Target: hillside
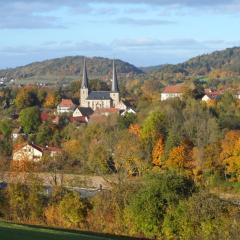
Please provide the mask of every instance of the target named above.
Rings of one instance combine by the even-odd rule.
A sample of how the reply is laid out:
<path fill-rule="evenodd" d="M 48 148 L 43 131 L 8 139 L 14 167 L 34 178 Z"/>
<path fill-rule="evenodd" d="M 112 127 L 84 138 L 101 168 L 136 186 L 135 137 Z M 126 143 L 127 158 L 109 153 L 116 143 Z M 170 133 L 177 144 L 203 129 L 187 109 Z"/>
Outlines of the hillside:
<path fill-rule="evenodd" d="M 84 56 L 76 56 L 74 57 L 67 57 L 48 60 L 45 61 L 32 63 L 28 65 L 11 69 L 0 70 L 0 78 L 4 78 L 8 81 L 14 79 L 19 82 L 46 82 L 55 83 L 57 82 L 66 83 L 73 80 L 79 79 L 81 75 L 82 71 L 83 60 Z M 98 57 L 94 57 L 92 58 L 87 58 L 87 64 L 89 76 L 90 79 L 99 78 L 105 81 L 111 77 L 112 64 L 112 60 L 110 59 Z M 129 77 L 135 74 L 141 74 L 143 71 L 128 63 L 124 62 L 120 60 L 116 60 L 117 71 L 118 71 L 120 77 L 124 78 Z"/>
<path fill-rule="evenodd" d="M 233 48 L 229 48 L 222 51 L 217 51 L 210 54 L 207 54 L 195 57 L 183 63 L 178 64 L 174 65 L 168 65 L 152 67 L 149 67 L 150 71 L 147 71 L 152 77 L 159 78 L 162 80 L 179 79 L 179 80 L 187 77 L 198 76 L 207 76 L 215 71 L 220 72 L 220 77 L 224 75 L 226 77 L 238 76 L 240 73 L 240 47 L 235 47 Z"/>
<path fill-rule="evenodd" d="M 6 240 L 18 240 L 22 239 L 27 240 L 49 240 L 75 240 L 79 239 L 84 240 L 115 240 L 113 239 L 120 240 L 135 239 L 137 238 L 121 237 L 104 234 L 100 234 L 84 232 L 74 231 L 75 230 L 69 231 L 61 229 L 57 229 L 43 228 L 25 225 L 9 224 L 11 223 L 1 222 L 0 220 L 0 233 L 1 239 Z"/>

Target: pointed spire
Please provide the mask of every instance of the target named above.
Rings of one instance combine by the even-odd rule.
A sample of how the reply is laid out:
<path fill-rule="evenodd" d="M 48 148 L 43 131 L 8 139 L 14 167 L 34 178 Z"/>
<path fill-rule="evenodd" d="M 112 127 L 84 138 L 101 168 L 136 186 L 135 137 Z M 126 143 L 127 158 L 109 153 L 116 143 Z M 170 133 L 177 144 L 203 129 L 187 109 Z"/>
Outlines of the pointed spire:
<path fill-rule="evenodd" d="M 118 82 L 117 78 L 117 74 L 115 65 L 115 61 L 113 59 L 113 70 L 112 85 L 112 92 L 119 92 Z"/>
<path fill-rule="evenodd" d="M 86 59 L 84 58 L 83 72 L 83 76 L 82 81 L 81 88 L 88 88 L 88 79 L 87 70 L 86 63 Z"/>

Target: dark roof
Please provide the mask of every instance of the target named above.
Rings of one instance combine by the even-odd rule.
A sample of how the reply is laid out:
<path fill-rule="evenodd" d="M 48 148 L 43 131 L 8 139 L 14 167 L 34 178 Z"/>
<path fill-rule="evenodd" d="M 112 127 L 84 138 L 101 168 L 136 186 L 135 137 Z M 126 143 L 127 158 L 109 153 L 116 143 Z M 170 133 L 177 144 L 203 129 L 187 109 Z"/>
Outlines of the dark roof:
<path fill-rule="evenodd" d="M 106 100 L 111 99 L 110 96 L 110 92 L 108 91 L 91 91 L 89 95 L 88 96 L 87 100 Z"/>
<path fill-rule="evenodd" d="M 80 112 L 85 116 L 89 116 L 93 114 L 94 112 L 91 108 L 87 107 L 79 107 Z"/>

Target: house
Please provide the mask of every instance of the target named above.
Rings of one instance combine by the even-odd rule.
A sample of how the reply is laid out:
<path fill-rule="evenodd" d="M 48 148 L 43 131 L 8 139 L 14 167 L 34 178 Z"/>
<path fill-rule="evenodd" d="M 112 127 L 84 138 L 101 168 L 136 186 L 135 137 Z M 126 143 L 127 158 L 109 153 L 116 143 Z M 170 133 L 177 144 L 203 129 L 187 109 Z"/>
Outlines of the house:
<path fill-rule="evenodd" d="M 127 109 L 123 111 L 122 111 L 120 115 L 123 116 L 125 116 L 127 114 L 132 114 L 136 115 L 136 111 L 135 111 L 131 108 L 129 108 Z"/>
<path fill-rule="evenodd" d="M 224 91 L 222 90 L 216 91 L 218 90 L 205 89 L 205 94 L 202 98 L 202 101 L 207 102 L 212 100 L 216 100 L 220 98 L 223 93 L 224 95 Z"/>
<path fill-rule="evenodd" d="M 73 103 L 71 99 L 62 99 L 60 104 L 57 107 L 57 113 L 60 114 L 69 113 L 73 113 L 76 107 L 74 103 Z"/>
<path fill-rule="evenodd" d="M 130 107 L 129 103 L 128 103 L 125 101 L 121 100 L 117 106 L 116 107 L 117 109 L 125 111 L 126 110 Z"/>
<path fill-rule="evenodd" d="M 62 149 L 57 147 L 46 146 L 44 150 L 44 154 L 47 154 L 51 156 L 49 157 L 55 157 L 61 154 L 62 153 Z"/>
<path fill-rule="evenodd" d="M 82 82 L 80 90 L 80 107 L 91 108 L 95 111 L 97 109 L 116 108 L 120 101 L 120 93 L 118 85 L 117 74 L 115 66 L 115 62 L 113 60 L 112 81 L 111 91 L 92 91 L 89 86 L 88 76 L 87 71 L 86 62 L 84 58 L 83 75 Z"/>
<path fill-rule="evenodd" d="M 164 101 L 171 98 L 177 98 L 175 97 L 181 98 L 184 92 L 185 88 L 182 84 L 177 84 L 179 85 L 172 85 L 166 86 L 161 94 L 161 101 Z"/>
<path fill-rule="evenodd" d="M 91 108 L 77 107 L 73 113 L 72 117 L 74 118 L 77 117 L 81 117 L 85 116 L 88 117 L 93 114 L 93 110 Z"/>
<path fill-rule="evenodd" d="M 213 100 L 217 100 L 219 97 L 219 95 L 217 94 L 206 94 L 202 97 L 202 101 L 207 102 Z"/>
<path fill-rule="evenodd" d="M 13 161 L 28 161 L 37 162 L 41 161 L 41 160 L 45 153 L 46 154 L 51 155 L 49 156 L 54 157 L 61 153 L 63 151 L 59 148 L 53 147 L 47 147 L 49 146 L 44 147 L 31 143 L 29 143 L 25 142 L 25 143 L 15 146 L 13 152 Z"/>
<path fill-rule="evenodd" d="M 26 160 L 28 161 L 39 162 L 41 159 L 43 155 L 43 148 L 37 145 L 30 143 L 23 143 L 25 144 L 15 146 L 14 150 L 13 151 L 13 161 L 22 161 Z"/>
<path fill-rule="evenodd" d="M 106 117 L 114 114 L 118 114 L 119 116 L 120 111 L 119 109 L 113 108 L 103 108 L 101 109 L 97 109 L 94 113 L 94 115 L 105 116 L 106 116 Z"/>
<path fill-rule="evenodd" d="M 87 116 L 81 116 L 77 117 L 70 117 L 69 120 L 71 123 L 81 123 L 79 124 L 84 123 L 86 123 L 84 124 L 88 123 L 89 120 Z"/>

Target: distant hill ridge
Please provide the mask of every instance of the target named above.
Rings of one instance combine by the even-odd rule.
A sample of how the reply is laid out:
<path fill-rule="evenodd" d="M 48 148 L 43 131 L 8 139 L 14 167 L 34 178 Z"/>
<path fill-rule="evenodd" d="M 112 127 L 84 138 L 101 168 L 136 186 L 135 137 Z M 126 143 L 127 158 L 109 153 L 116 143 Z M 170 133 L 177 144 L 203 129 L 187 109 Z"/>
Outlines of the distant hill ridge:
<path fill-rule="evenodd" d="M 150 71 L 147 72 L 172 73 L 181 73 L 185 75 L 205 75 L 209 73 L 213 70 L 220 70 L 232 72 L 240 75 L 240 47 L 234 47 L 230 48 L 220 51 L 216 51 L 212 53 L 199 56 L 192 58 L 186 62 L 174 65 L 170 64 L 166 65 L 162 65 L 154 67 L 149 67 Z"/>
<path fill-rule="evenodd" d="M 72 56 L 67 57 L 59 58 L 39 62 L 35 62 L 25 66 L 8 69 L 0 70 L 0 78 L 4 77 L 8 79 L 8 80 L 13 79 L 27 81 L 31 82 L 40 81 L 54 81 L 52 82 L 60 81 L 60 82 L 80 79 L 81 77 L 84 56 Z M 97 57 L 93 57 L 91 58 L 86 58 L 89 77 L 93 79 L 98 78 L 105 80 L 111 75 L 112 67 L 112 60 L 107 58 Z M 138 68 L 133 65 L 128 63 L 121 60 L 116 60 L 117 70 L 120 76 L 127 77 L 136 74 L 142 74 L 143 72 Z"/>

